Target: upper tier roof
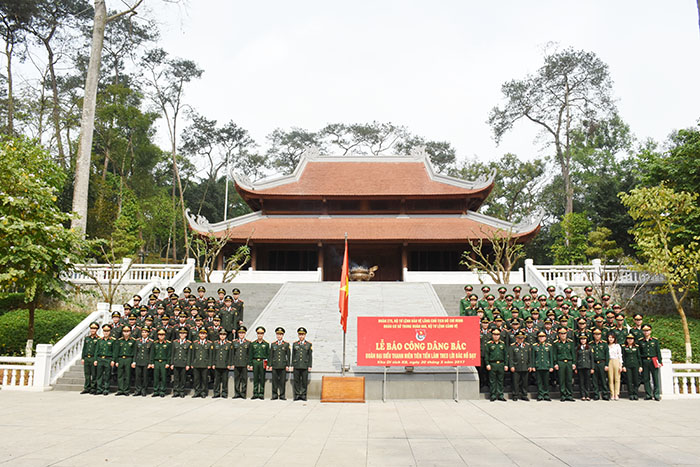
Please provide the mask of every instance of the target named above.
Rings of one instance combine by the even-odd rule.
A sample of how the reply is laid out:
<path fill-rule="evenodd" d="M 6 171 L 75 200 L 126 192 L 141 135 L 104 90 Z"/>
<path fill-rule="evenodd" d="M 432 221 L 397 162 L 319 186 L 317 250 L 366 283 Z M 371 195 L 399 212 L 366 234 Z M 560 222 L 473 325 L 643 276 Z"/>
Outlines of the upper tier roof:
<path fill-rule="evenodd" d="M 408 156 L 321 156 L 315 151 L 308 151 L 302 156 L 299 164 L 291 175 L 272 177 L 253 182 L 240 175 L 234 175 L 237 189 L 244 199 L 288 197 L 318 198 L 331 197 L 450 197 L 467 198 L 474 197 L 485 198 L 493 187 L 495 172 L 482 180 L 468 181 L 440 174 L 435 171 L 426 152 L 420 148 Z"/>

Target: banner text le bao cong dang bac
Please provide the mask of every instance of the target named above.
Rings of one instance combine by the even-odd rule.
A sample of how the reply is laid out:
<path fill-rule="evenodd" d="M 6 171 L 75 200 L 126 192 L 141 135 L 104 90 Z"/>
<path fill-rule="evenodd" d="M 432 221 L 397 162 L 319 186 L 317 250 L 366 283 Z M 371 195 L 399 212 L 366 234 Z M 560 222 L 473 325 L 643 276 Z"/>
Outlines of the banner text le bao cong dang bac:
<path fill-rule="evenodd" d="M 480 366 L 480 342 L 478 317 L 358 317 L 357 328 L 358 337 L 357 362 L 359 366 Z"/>

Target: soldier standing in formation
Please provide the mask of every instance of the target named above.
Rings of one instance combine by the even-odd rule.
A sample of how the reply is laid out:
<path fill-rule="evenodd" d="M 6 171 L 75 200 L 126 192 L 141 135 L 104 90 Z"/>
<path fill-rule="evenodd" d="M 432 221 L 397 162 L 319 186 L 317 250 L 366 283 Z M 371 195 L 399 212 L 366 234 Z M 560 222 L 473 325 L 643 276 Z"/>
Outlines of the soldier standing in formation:
<path fill-rule="evenodd" d="M 588 338 L 586 334 L 581 334 L 579 337 L 579 343 L 576 354 L 576 368 L 575 372 L 577 373 L 581 392 L 581 399 L 585 401 L 591 400 L 590 396 L 591 390 L 591 377 L 594 372 L 594 355 L 593 350 L 588 343 Z"/>
<path fill-rule="evenodd" d="M 537 401 L 550 401 L 549 388 L 549 376 L 554 370 L 554 358 L 552 344 L 547 341 L 547 334 L 541 330 L 538 334 L 538 342 L 534 344 L 532 349 L 533 353 L 533 366 L 536 373 L 536 379 L 538 390 Z"/>
<path fill-rule="evenodd" d="M 238 338 L 232 343 L 232 362 L 234 373 L 234 399 L 238 398 L 245 399 L 247 395 L 247 390 L 248 370 L 252 369 L 251 362 L 251 342 L 246 339 L 247 327 L 241 326 L 238 330 Z"/>
<path fill-rule="evenodd" d="M 299 340 L 294 343 L 292 347 L 292 362 L 294 382 L 294 400 L 307 400 L 308 374 L 312 364 L 312 344 L 306 340 L 307 330 L 303 327 L 299 327 L 298 332 Z"/>
<path fill-rule="evenodd" d="M 95 364 L 96 360 L 96 345 L 100 337 L 96 334 L 99 327 L 98 323 L 92 322 L 89 326 L 89 335 L 85 338 L 82 351 L 81 362 L 84 367 L 84 388 L 81 394 L 96 394 L 97 381 L 96 380 L 96 368 Z"/>
<path fill-rule="evenodd" d="M 178 330 L 179 339 L 172 342 L 171 349 L 171 356 L 170 363 L 173 373 L 173 398 L 181 397 L 185 398 L 185 387 L 186 375 L 189 368 L 191 342 L 187 340 L 188 330 L 183 327 Z"/>
<path fill-rule="evenodd" d="M 490 401 L 498 400 L 505 401 L 503 391 L 505 371 L 508 371 L 507 351 L 506 344 L 501 339 L 501 331 L 498 329 L 493 329 L 492 334 L 492 338 L 485 344 L 485 356 L 486 368 L 489 373 Z"/>
<path fill-rule="evenodd" d="M 572 388 L 573 372 L 576 368 L 575 359 L 575 349 L 573 341 L 567 338 L 567 330 L 563 328 L 558 331 L 558 340 L 554 342 L 553 346 L 555 366 L 554 367 L 558 372 L 558 376 L 562 402 L 567 401 L 574 401 Z"/>
<path fill-rule="evenodd" d="M 152 397 L 165 397 L 165 393 L 167 385 L 167 371 L 170 366 L 169 364 L 172 357 L 171 341 L 166 340 L 166 332 L 164 328 L 157 331 L 157 341 L 153 343 L 153 348 L 151 366 L 154 370 L 154 391 Z"/>
<path fill-rule="evenodd" d="M 219 331 L 219 340 L 213 343 L 212 358 L 212 367 L 214 371 L 214 381 L 213 398 L 217 398 L 221 397 L 228 398 L 228 372 L 232 367 L 232 346 L 231 342 L 227 340 L 227 331 L 222 328 Z"/>
<path fill-rule="evenodd" d="M 662 359 L 660 351 L 659 340 L 651 336 L 652 329 L 650 324 L 644 324 L 642 327 L 644 337 L 639 343 L 640 351 L 640 355 L 642 363 L 642 377 L 645 389 L 645 400 L 651 400 L 652 398 L 657 401 L 661 401 L 660 394 L 660 386 L 659 369 Z"/>
<path fill-rule="evenodd" d="M 265 328 L 260 325 L 256 330 L 257 336 L 257 340 L 251 343 L 250 348 L 250 363 L 252 367 L 253 375 L 253 395 L 252 399 L 263 399 L 264 397 L 265 374 L 266 366 L 265 362 L 269 355 L 270 351 L 270 345 L 264 340 Z"/>
<path fill-rule="evenodd" d="M 111 324 L 106 324 L 102 326 L 103 333 L 103 337 L 97 341 L 95 351 L 96 358 L 94 362 L 96 369 L 96 394 L 108 395 L 111 376 L 111 370 L 114 365 L 113 356 L 114 340 L 111 336 Z"/>
<path fill-rule="evenodd" d="M 206 399 L 208 392 L 208 371 L 211 367 L 213 344 L 207 340 L 207 329 L 201 328 L 198 333 L 199 335 L 199 340 L 195 341 L 190 344 L 190 366 L 193 370 L 194 376 L 194 391 L 193 398 L 201 397 Z"/>
<path fill-rule="evenodd" d="M 129 325 L 124 325 L 122 329 L 122 337 L 117 340 L 115 344 L 116 348 L 114 357 L 117 370 L 118 391 L 116 395 L 128 396 L 130 391 L 131 367 L 135 352 L 135 341 L 131 336 L 131 329 Z"/>
<path fill-rule="evenodd" d="M 513 392 L 511 400 L 516 401 L 518 400 L 529 401 L 527 388 L 529 371 L 532 371 L 532 361 L 531 348 L 530 344 L 525 343 L 525 333 L 522 331 L 518 331 L 515 336 L 515 342 L 511 344 L 508 350 L 508 357 L 509 367 L 513 377 Z"/>
<path fill-rule="evenodd" d="M 144 326 L 141 330 L 141 338 L 137 341 L 132 366 L 135 370 L 135 388 L 134 395 L 146 396 L 148 384 L 148 369 L 151 368 L 153 346 L 153 342 L 149 337 L 150 333 L 150 329 Z"/>
<path fill-rule="evenodd" d="M 593 370 L 592 374 L 593 384 L 593 399 L 597 400 L 601 399 L 606 400 L 610 400 L 610 394 L 607 376 L 609 361 L 609 348 L 607 342 L 601 339 L 602 333 L 600 329 L 593 330 L 593 342 L 590 346 L 593 353 Z"/>
<path fill-rule="evenodd" d="M 638 390 L 640 379 L 642 372 L 642 362 L 639 347 L 636 342 L 634 335 L 628 334 L 625 339 L 626 343 L 622 346 L 623 356 L 623 363 L 622 372 L 626 374 L 628 391 L 630 400 L 638 400 Z"/>
<path fill-rule="evenodd" d="M 286 400 L 285 394 L 286 388 L 286 374 L 289 370 L 291 355 L 289 343 L 283 340 L 285 330 L 281 327 L 277 327 L 275 331 L 277 340 L 270 345 L 270 352 L 268 360 L 271 370 L 272 395 L 271 399 L 274 400 L 278 399 L 282 400 Z"/>

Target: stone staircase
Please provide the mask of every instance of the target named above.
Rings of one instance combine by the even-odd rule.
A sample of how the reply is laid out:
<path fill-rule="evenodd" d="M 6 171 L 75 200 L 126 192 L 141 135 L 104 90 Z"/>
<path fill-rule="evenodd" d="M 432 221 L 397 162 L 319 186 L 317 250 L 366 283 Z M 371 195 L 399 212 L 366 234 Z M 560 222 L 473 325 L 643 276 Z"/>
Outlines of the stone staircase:
<path fill-rule="evenodd" d="M 464 285 L 458 284 L 433 284 L 433 288 L 437 294 L 444 308 L 449 316 L 457 316 L 459 313 L 459 300 L 465 296 Z M 513 286 L 519 286 L 526 292 L 521 292 L 521 296 L 526 294 L 529 288 L 529 284 L 509 284 L 505 286 L 507 290 L 506 294 L 512 293 Z M 482 284 L 471 284 L 474 288 L 474 293 L 481 298 L 482 294 L 480 289 Z M 501 286 L 497 284 L 494 285 L 490 284 L 491 292 L 494 296 L 498 297 L 497 289 Z"/>

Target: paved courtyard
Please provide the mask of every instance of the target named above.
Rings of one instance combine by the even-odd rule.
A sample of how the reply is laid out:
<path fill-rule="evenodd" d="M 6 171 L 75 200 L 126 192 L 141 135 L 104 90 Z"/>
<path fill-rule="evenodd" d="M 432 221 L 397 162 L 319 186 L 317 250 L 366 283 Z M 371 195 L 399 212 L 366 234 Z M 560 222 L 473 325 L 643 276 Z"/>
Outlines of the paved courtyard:
<path fill-rule="evenodd" d="M 301 465 L 337 466 L 388 465 L 632 465 L 700 465 L 700 401 L 547 403 L 427 400 L 385 402 L 373 401 L 366 404 L 325 404 L 311 402 L 151 398 L 82 396 L 74 392 L 27 393 L 0 391 L 0 465 L 140 465 L 187 466 L 210 465 L 272 466 Z"/>

